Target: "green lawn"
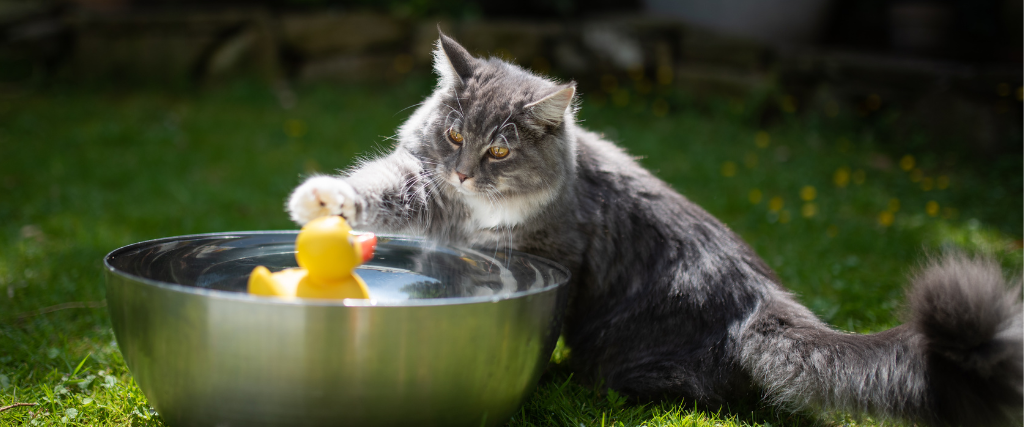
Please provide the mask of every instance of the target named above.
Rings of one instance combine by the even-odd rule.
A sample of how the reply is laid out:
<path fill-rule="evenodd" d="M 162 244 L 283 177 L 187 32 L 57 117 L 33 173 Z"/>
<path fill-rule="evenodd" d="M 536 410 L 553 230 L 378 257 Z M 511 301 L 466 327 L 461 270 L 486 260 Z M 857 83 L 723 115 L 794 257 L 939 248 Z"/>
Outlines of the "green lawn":
<path fill-rule="evenodd" d="M 295 108 L 284 109 L 273 92 L 258 83 L 237 83 L 201 90 L 48 89 L 0 92 L 0 407 L 21 401 L 39 404 L 0 412 L 0 425 L 162 425 L 133 381 L 117 349 L 105 309 L 100 258 L 115 247 L 152 238 L 202 232 L 294 228 L 282 210 L 286 194 L 309 172 L 327 172 L 350 165 L 356 155 L 387 151 L 388 138 L 433 85 L 427 77 L 386 86 L 326 85 L 298 87 Z M 742 234 L 810 308 L 840 329 L 861 332 L 879 331 L 897 324 L 905 274 L 931 252 L 951 246 L 996 254 L 1010 272 L 1021 270 L 1022 166 L 1019 153 L 997 162 L 948 148 L 936 149 L 918 137 L 913 144 L 895 139 L 885 116 L 864 117 L 843 113 L 833 119 L 809 110 L 766 119 L 759 113 L 770 101 L 691 100 L 685 93 L 664 89 L 652 95 L 634 96 L 625 107 L 603 102 L 604 97 L 584 95 L 582 123 L 623 144 L 660 176 Z M 509 425 L 695 425 L 811 425 L 814 419 L 755 404 L 739 404 L 713 411 L 695 410 L 689 402 L 657 402 L 639 406 L 575 382 L 563 361 L 572 350 L 559 349 L 539 388 Z"/>

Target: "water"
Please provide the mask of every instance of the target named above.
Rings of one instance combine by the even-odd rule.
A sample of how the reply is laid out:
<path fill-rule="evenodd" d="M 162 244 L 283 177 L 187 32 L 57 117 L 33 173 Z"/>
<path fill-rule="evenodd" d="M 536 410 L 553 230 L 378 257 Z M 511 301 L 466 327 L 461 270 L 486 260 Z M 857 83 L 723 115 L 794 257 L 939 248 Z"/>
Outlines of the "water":
<path fill-rule="evenodd" d="M 366 283 L 372 299 L 383 302 L 417 299 L 472 297 L 485 296 L 509 296 L 518 292 L 542 288 L 567 279 L 567 275 L 559 266 L 526 255 L 458 248 L 439 247 L 420 240 L 388 237 L 380 237 L 373 259 L 355 270 Z M 283 232 L 189 236 L 141 243 L 114 253 L 106 260 L 114 268 L 133 275 L 179 285 L 230 292 L 246 293 L 248 277 L 254 268 L 261 265 L 273 271 L 297 267 L 294 249 L 295 233 Z"/>
<path fill-rule="evenodd" d="M 451 298 L 485 296 L 503 296 L 526 290 L 543 288 L 563 273 L 554 270 L 542 271 L 539 263 L 520 257 L 511 257 L 502 253 L 485 254 L 469 249 L 458 249 L 427 247 L 422 242 L 382 238 L 372 260 L 356 268 L 356 272 L 367 284 L 372 299 L 382 302 L 432 298 Z M 179 267 L 171 271 L 176 284 L 229 292 L 246 292 L 249 275 L 257 265 L 262 265 L 273 271 L 296 267 L 294 241 L 257 236 L 251 237 L 184 242 L 181 248 L 161 247 L 161 251 L 172 253 L 177 262 L 169 263 Z"/>
<path fill-rule="evenodd" d="M 377 252 L 373 260 L 356 268 L 356 272 L 366 283 L 372 299 L 380 301 L 401 301 L 410 299 L 431 298 L 435 290 L 443 286 L 440 280 L 414 272 L 402 267 L 410 263 L 405 261 L 415 257 L 419 251 L 401 247 L 382 247 Z M 248 277 L 255 266 L 262 265 L 274 272 L 297 267 L 293 246 L 284 244 L 278 251 L 269 251 L 261 255 L 227 260 L 213 265 L 206 269 L 197 277 L 195 286 L 205 288 L 233 292 L 246 292 Z"/>

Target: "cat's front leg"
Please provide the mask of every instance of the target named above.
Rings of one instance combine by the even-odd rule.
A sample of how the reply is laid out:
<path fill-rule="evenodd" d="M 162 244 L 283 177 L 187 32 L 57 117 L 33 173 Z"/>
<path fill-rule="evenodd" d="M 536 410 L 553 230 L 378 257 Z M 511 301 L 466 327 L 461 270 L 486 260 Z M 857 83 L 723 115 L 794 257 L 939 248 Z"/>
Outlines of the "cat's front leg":
<path fill-rule="evenodd" d="M 352 226 L 367 231 L 410 234 L 422 234 L 429 223 L 428 206 L 433 205 L 431 193 L 428 189 L 430 180 L 419 161 L 405 150 L 397 148 L 395 152 L 377 159 L 364 162 L 345 176 L 317 176 L 310 178 L 296 189 L 289 198 L 288 209 L 291 218 L 301 225 L 320 216 L 339 215 L 345 217 Z"/>
<path fill-rule="evenodd" d="M 287 207 L 290 218 L 298 224 L 304 224 L 319 217 L 333 215 L 340 215 L 350 222 L 356 222 L 356 194 L 351 185 L 341 178 L 332 176 L 315 176 L 308 179 L 293 191 L 288 201 Z"/>

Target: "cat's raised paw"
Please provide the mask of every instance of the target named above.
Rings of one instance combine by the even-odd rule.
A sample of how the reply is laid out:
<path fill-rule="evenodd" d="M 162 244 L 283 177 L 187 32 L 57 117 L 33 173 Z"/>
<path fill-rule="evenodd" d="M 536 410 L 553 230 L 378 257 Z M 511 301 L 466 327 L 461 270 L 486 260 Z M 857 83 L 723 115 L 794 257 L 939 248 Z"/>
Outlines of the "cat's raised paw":
<path fill-rule="evenodd" d="M 303 184 L 296 188 L 289 198 L 287 208 L 291 219 L 301 225 L 319 217 L 331 215 L 340 215 L 345 218 L 351 223 L 355 221 L 355 192 L 349 184 L 343 180 L 335 177 L 325 176 L 318 176 L 307 179 Z"/>

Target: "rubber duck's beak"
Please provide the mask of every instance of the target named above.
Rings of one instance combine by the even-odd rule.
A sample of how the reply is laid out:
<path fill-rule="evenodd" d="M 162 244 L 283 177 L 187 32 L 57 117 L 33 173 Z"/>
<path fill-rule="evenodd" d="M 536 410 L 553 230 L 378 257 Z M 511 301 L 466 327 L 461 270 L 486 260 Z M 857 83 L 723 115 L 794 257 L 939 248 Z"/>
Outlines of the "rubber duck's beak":
<path fill-rule="evenodd" d="M 377 243 L 377 237 L 372 233 L 362 233 L 360 234 L 353 234 L 353 242 L 360 254 L 363 263 L 370 261 L 373 257 L 375 248 Z"/>

